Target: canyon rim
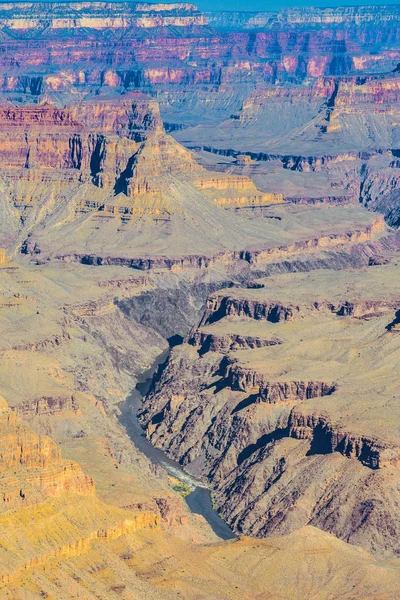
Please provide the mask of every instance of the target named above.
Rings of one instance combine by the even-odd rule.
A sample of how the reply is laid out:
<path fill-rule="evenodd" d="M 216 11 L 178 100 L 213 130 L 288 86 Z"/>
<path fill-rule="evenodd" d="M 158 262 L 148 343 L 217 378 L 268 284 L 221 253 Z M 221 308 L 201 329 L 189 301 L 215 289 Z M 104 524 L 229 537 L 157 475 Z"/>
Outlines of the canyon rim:
<path fill-rule="evenodd" d="M 0 2 L 0 597 L 9 600 L 364 600 L 400 599 L 400 285 L 400 6 L 302 7 L 268 11 L 202 11 L 192 3 L 88 2 Z"/>

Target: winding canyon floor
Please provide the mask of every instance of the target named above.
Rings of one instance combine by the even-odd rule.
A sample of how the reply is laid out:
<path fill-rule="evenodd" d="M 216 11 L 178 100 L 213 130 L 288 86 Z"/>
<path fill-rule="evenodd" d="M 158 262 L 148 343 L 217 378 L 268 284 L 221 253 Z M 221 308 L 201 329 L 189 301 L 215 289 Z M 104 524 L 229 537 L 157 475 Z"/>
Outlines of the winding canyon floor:
<path fill-rule="evenodd" d="M 44 261 L 16 256 L 1 268 L 2 301 L 1 308 L 2 335 L 0 390 L 6 400 L 2 406 L 2 596 L 10 598 L 68 598 L 69 590 L 78 597 L 137 598 L 396 598 L 400 584 L 396 542 L 397 480 L 396 373 L 397 252 L 387 251 L 388 264 L 369 266 L 373 244 L 382 244 L 380 231 L 376 240 L 313 251 L 238 269 L 234 264 L 173 272 L 164 268 L 145 271 L 114 266 Z M 216 506 L 240 538 L 222 543 L 204 519 L 190 512 L 181 494 L 182 486 L 137 450 L 118 421 L 119 407 L 139 376 L 167 348 L 172 332 L 188 339 L 172 348 L 168 362 L 161 366 L 142 410 L 150 439 L 211 487 Z M 319 269 L 325 262 L 342 267 L 343 256 L 364 263 L 357 268 Z M 241 276 L 225 290 L 232 268 Z M 312 271 L 292 274 L 300 266 Z M 263 267 L 269 276 L 259 276 Z"/>

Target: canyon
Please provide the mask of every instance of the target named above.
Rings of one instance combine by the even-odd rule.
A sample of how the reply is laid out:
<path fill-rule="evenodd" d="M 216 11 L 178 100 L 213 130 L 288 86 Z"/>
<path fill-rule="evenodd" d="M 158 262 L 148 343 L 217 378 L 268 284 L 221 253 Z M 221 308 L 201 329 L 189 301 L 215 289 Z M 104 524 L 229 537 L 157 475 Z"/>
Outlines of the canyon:
<path fill-rule="evenodd" d="M 220 511 L 236 531 L 249 535 L 282 534 L 297 528 L 303 520 L 380 554 L 398 554 L 394 533 L 399 502 L 397 472 L 399 452 L 397 423 L 396 378 L 390 365 L 396 354 L 397 338 L 391 327 L 398 303 L 396 265 L 366 267 L 359 271 L 318 271 L 306 274 L 279 275 L 257 280 L 260 287 L 249 289 L 233 288 L 210 295 L 201 323 L 182 346 L 175 348 L 146 402 L 141 418 L 153 443 L 166 449 L 192 471 L 211 479 Z M 357 497 L 349 491 L 357 480 Z"/>
<path fill-rule="evenodd" d="M 400 596 L 399 495 L 400 450 L 398 380 L 399 339 L 399 224 L 400 12 L 397 6 L 298 8 L 267 12 L 202 12 L 192 3 L 93 3 L 5 3 L 0 6 L 0 493 L 0 598 L 15 600 L 81 598 L 172 600 L 311 600 L 354 599 L 393 600 Z M 206 496 L 207 510 L 197 508 Z"/>

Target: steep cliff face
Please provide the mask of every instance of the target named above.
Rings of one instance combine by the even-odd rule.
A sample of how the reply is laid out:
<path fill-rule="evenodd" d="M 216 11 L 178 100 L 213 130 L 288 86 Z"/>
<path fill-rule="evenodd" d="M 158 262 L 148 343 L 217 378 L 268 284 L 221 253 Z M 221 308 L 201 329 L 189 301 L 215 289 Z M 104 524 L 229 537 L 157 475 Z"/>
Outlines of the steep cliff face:
<path fill-rule="evenodd" d="M 0 451 L 2 456 L 0 478 L 1 510 L 0 525 L 3 541 L 0 559 L 0 586 L 7 585 L 23 572 L 46 564 L 55 559 L 75 556 L 88 551 L 94 540 L 100 539 L 111 540 L 146 527 L 157 527 L 160 521 L 159 514 L 143 511 L 129 512 L 106 506 L 96 498 L 93 478 L 85 475 L 77 463 L 63 459 L 59 449 L 51 438 L 37 434 L 10 409 L 5 400 L 0 398 Z M 32 519 L 36 525 L 32 529 Z"/>
<path fill-rule="evenodd" d="M 88 496 L 93 496 L 95 492 L 93 480 L 85 475 L 77 464 L 62 459 L 60 451 L 52 439 L 35 433 L 12 412 L 5 401 L 1 398 L 1 407 L 0 440 L 2 460 L 1 465 L 1 491 L 3 499 L 2 511 L 35 503 L 48 497 L 57 497 L 69 494 Z"/>
<path fill-rule="evenodd" d="M 173 230 L 177 254 L 185 254 L 192 229 L 197 227 L 201 253 L 214 252 L 228 243 L 216 232 L 205 226 L 204 215 L 208 213 L 211 220 L 235 231 L 231 242 L 245 246 L 244 240 L 254 228 L 246 220 L 242 221 L 244 232 L 240 232 L 239 218 L 227 215 L 224 209 L 256 204 L 266 207 L 283 202 L 282 194 L 261 194 L 250 178 L 208 172 L 196 162 L 192 154 L 165 133 L 156 102 L 137 91 L 112 99 L 101 96 L 97 99 L 73 103 L 60 108 L 46 101 L 38 106 L 6 105 L 0 112 L 0 157 L 2 161 L 0 176 L 4 186 L 2 200 L 14 226 L 5 229 L 21 228 L 21 236 L 26 233 L 21 245 L 23 253 L 37 255 L 44 251 L 34 235 L 36 231 L 51 235 L 52 228 L 62 244 L 58 251 L 63 256 L 65 241 L 70 240 L 69 253 L 83 254 L 88 245 L 75 242 L 88 236 L 98 238 L 98 244 L 91 242 L 89 246 L 93 254 L 99 249 L 103 257 L 112 252 L 111 246 L 124 247 L 111 235 L 110 226 L 126 238 L 128 257 L 119 255 L 118 259 L 132 258 L 129 247 L 133 242 L 143 249 L 152 238 L 150 231 L 145 241 L 132 237 L 132 231 L 141 219 L 147 220 L 146 227 L 160 227 L 167 239 Z M 87 232 L 73 240 L 79 226 Z M 60 228 L 73 228 L 70 234 L 61 235 Z M 193 221 L 186 233 L 183 225 L 185 221 Z M 51 241 L 52 253 L 56 253 L 58 244 Z M 91 225 L 91 219 L 98 221 L 101 227 Z M 180 236 L 183 242 L 177 243 L 175 236 Z M 47 220 L 45 233 L 41 227 Z"/>
<path fill-rule="evenodd" d="M 195 4 L 185 3 L 158 3 L 153 4 L 143 3 L 123 3 L 107 4 L 100 2 L 85 3 L 73 2 L 71 3 L 42 3 L 35 6 L 31 3 L 9 4 L 3 6 L 0 15 L 0 26 L 14 30 L 26 32 L 32 29 L 36 31 L 46 27 L 52 30 L 67 30 L 73 28 L 87 28 L 96 30 L 115 29 L 166 27 L 164 26 L 185 27 L 196 25 L 204 25 L 208 22 L 199 12 Z"/>
<path fill-rule="evenodd" d="M 75 180 L 86 181 L 91 180 L 96 185 L 108 187 L 115 185 L 118 174 L 126 169 L 128 160 L 138 149 L 146 137 L 162 128 L 157 104 L 137 94 L 133 93 L 118 101 L 107 100 L 70 105 L 63 108 L 58 108 L 46 102 L 39 106 L 24 107 L 10 106 L 3 107 L 0 117 L 2 135 L 1 144 L 2 174 L 13 180 L 25 179 L 32 181 L 54 180 L 70 182 Z"/>
<path fill-rule="evenodd" d="M 286 11 L 255 14 L 232 13 L 204 15 L 193 5 L 185 3 L 157 4 L 115 2 L 111 4 L 95 3 L 44 3 L 6 4 L 0 12 L 0 26 L 3 38 L 0 85 L 3 93 L 37 96 L 45 91 L 71 92 L 94 91 L 100 86 L 127 89 L 163 90 L 166 86 L 172 94 L 167 103 L 171 105 L 182 100 L 182 93 L 189 92 L 186 98 L 198 90 L 200 99 L 205 85 L 209 94 L 228 86 L 231 95 L 243 93 L 242 86 L 265 82 L 298 81 L 325 75 L 341 76 L 350 72 L 391 71 L 400 60 L 396 8 L 377 7 L 373 10 L 357 9 Z M 221 98 L 218 109 L 230 114 L 226 101 Z"/>
<path fill-rule="evenodd" d="M 134 89 L 152 93 L 161 104 L 162 116 L 176 139 L 191 148 L 207 148 L 232 157 L 245 153 L 255 161 L 281 162 L 283 170 L 326 173 L 331 182 L 318 194 L 308 179 L 296 195 L 291 192 L 293 176 L 271 169 L 279 184 L 273 189 L 260 178 L 264 185 L 244 194 L 233 183 L 226 194 L 217 186 L 213 192 L 213 200 L 226 208 L 257 208 L 287 198 L 302 202 L 313 201 L 332 203 L 357 202 L 362 164 L 378 153 L 389 153 L 397 144 L 398 80 L 397 65 L 400 61 L 396 8 L 389 7 L 298 10 L 255 14 L 203 16 L 192 4 L 155 5 L 118 3 L 90 6 L 77 3 L 69 5 L 7 5 L 1 12 L 3 43 L 0 61 L 0 91 L 10 101 L 37 102 L 47 93 L 66 96 L 71 101 L 89 96 L 97 98 L 99 89 L 118 94 Z M 66 166 L 65 182 L 75 181 L 77 174 L 108 190 L 116 184 L 119 191 L 131 193 L 132 164 L 128 161 L 139 149 L 117 140 L 104 139 L 101 134 L 92 134 L 90 139 L 76 131 L 62 139 L 58 151 L 50 150 L 48 138 L 38 139 L 38 149 L 14 148 L 14 166 L 30 165 L 29 177 L 31 182 L 42 180 L 38 165 L 46 152 L 53 166 Z M 143 214 L 143 207 L 132 207 L 119 201 L 106 203 L 109 213 Z M 380 205 L 383 213 L 393 212 L 389 198 Z M 169 206 L 165 206 L 157 215 L 168 223 Z M 141 127 L 129 136 L 136 141 L 143 140 Z M 251 167 L 237 172 L 238 176 L 251 174 Z M 34 197 L 35 190 L 28 190 L 24 197 Z M 152 198 L 144 203 L 160 204 Z M 149 185 L 147 177 L 141 192 Z"/>
<path fill-rule="evenodd" d="M 400 175 L 397 157 L 398 151 L 394 150 L 391 164 L 387 164 L 367 165 L 364 169 L 362 175 L 360 189 L 360 200 L 368 209 L 380 212 L 384 215 L 388 224 L 397 228 L 400 224 L 399 197 L 400 199 L 399 189 Z"/>
<path fill-rule="evenodd" d="M 304 7 L 295 7 L 284 9 L 278 12 L 274 11 L 250 11 L 246 12 L 232 11 L 216 11 L 207 13 L 210 23 L 217 27 L 225 28 L 250 29 L 258 27 L 265 27 L 275 25 L 297 25 L 308 27 L 314 25 L 321 26 L 328 25 L 333 28 L 339 28 L 343 25 L 365 27 L 373 29 L 378 23 L 383 26 L 396 27 L 399 16 L 399 11 L 396 5 L 382 7 L 376 6 L 314 8 Z"/>

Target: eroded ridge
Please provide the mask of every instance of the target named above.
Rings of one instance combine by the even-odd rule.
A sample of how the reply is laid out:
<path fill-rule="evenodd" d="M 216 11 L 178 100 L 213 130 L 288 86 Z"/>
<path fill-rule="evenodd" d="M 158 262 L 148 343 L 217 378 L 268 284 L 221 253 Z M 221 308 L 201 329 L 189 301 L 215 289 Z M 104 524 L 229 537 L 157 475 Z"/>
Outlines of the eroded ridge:
<path fill-rule="evenodd" d="M 145 403 L 141 419 L 152 442 L 183 462 L 187 468 L 208 478 L 213 486 L 216 501 L 223 515 L 237 531 L 261 536 L 296 528 L 300 524 L 311 523 L 376 552 L 399 553 L 399 548 L 387 531 L 397 527 L 393 515 L 399 502 L 397 488 L 400 447 L 397 429 L 397 375 L 392 366 L 399 351 L 399 340 L 392 324 L 400 298 L 396 288 L 397 264 L 391 263 L 355 271 L 317 271 L 307 274 L 280 275 L 255 282 L 250 288 L 230 288 L 210 296 L 198 329 L 193 331 L 186 344 L 173 350 L 166 366 L 160 373 Z M 356 497 L 351 491 L 355 477 L 359 486 Z"/>
<path fill-rule="evenodd" d="M 273 269 L 276 263 L 295 262 L 300 255 L 310 262 L 317 254 L 320 260 L 341 265 L 364 263 L 381 248 L 396 245 L 396 237 L 385 225 L 383 217 L 370 214 L 356 206 L 320 208 L 285 203 L 282 193 L 260 191 L 249 176 L 210 170 L 199 164 L 195 156 L 166 133 L 156 101 L 135 90 L 119 97 L 100 94 L 85 100 L 62 104 L 59 98 L 46 98 L 36 105 L 8 104 L 0 109 L 1 166 L 0 171 L 0 207 L 4 218 L 0 233 L 2 243 L 31 258 L 33 262 L 60 261 L 99 265 L 126 266 L 143 270 L 166 268 L 178 273 L 188 269 L 229 269 L 234 263 L 240 269 Z M 257 220 L 242 210 L 244 206 L 262 208 L 270 213 L 266 220 Z"/>

